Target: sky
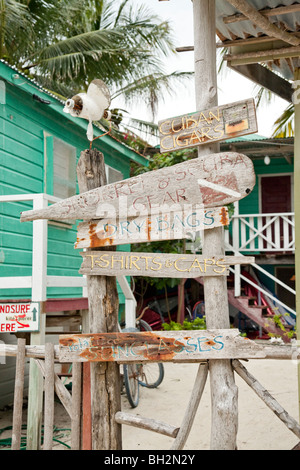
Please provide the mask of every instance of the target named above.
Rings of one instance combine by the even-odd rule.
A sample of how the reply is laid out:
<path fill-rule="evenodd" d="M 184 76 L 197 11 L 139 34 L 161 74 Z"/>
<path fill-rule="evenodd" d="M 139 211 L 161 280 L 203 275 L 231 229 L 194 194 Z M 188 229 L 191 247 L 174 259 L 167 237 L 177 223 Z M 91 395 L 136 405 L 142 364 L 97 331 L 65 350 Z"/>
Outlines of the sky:
<path fill-rule="evenodd" d="M 152 11 L 161 17 L 161 19 L 169 21 L 172 27 L 175 47 L 192 46 L 194 42 L 193 35 L 193 8 L 191 0 L 172 0 L 168 1 L 148 0 L 133 0 L 137 5 L 144 4 Z M 245 100 L 252 97 L 255 98 L 257 91 L 253 82 L 226 67 L 225 70 L 218 78 L 218 101 L 219 105 L 229 104 L 241 100 Z M 156 123 L 160 120 L 196 111 L 195 102 L 194 83 L 193 79 L 183 85 L 179 85 L 176 93 L 171 97 L 166 95 L 164 102 L 159 103 L 158 112 L 155 119 Z M 274 97 L 271 104 L 262 104 L 257 110 L 258 134 L 266 137 L 270 137 L 272 133 L 275 120 L 289 104 L 286 101 L 274 95 Z M 165 72 L 170 73 L 174 71 L 194 71 L 194 56 L 193 52 L 182 52 L 165 61 Z M 132 115 L 141 119 L 151 120 L 151 114 L 140 108 L 132 109 Z"/>

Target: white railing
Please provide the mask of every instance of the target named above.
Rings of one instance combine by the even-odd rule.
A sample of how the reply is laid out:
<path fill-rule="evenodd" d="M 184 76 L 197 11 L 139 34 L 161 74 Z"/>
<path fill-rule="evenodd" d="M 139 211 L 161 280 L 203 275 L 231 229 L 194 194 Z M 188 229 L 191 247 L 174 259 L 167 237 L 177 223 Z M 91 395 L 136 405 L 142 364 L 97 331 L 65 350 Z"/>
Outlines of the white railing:
<path fill-rule="evenodd" d="M 47 256 L 48 234 L 48 225 L 47 220 L 37 220 L 33 222 L 32 249 L 32 276 L 15 276 L 1 277 L 0 289 L 11 289 L 30 288 L 32 301 L 44 302 L 47 297 L 47 287 L 54 287 L 58 285 L 61 287 L 80 287 L 84 288 L 86 284 L 86 280 L 81 276 L 47 276 Z M 21 194 L 0 196 L 0 202 L 18 202 L 33 201 L 33 210 L 47 208 L 49 203 L 59 202 L 60 199 L 44 193 L 36 194 Z"/>
<path fill-rule="evenodd" d="M 254 287 L 258 292 L 262 294 L 274 304 L 283 307 L 286 311 L 295 316 L 296 316 L 296 311 L 282 302 L 281 300 L 276 297 L 272 295 L 273 294 L 262 287 L 257 283 L 254 283 L 249 279 L 241 274 L 241 265 L 236 265 L 229 270 L 234 274 L 234 293 L 235 297 L 239 297 L 241 294 L 241 282 L 242 280 Z M 251 266 L 273 280 L 276 283 L 287 290 L 294 295 L 296 295 L 296 291 L 281 281 L 259 265 L 254 262 Z M 226 251 L 233 252 L 237 257 L 242 255 L 237 251 L 227 242 L 225 242 L 225 247 Z"/>
<path fill-rule="evenodd" d="M 294 213 L 263 214 L 241 214 L 232 216 L 232 244 L 237 251 L 242 252 L 294 252 L 295 248 L 295 230 Z"/>

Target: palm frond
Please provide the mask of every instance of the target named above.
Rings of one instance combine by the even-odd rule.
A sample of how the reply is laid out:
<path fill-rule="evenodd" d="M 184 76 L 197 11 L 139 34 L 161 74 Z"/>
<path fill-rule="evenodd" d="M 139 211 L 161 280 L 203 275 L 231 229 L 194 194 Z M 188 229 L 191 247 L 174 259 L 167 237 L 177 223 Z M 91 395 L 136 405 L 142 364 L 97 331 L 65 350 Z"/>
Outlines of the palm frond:
<path fill-rule="evenodd" d="M 283 112 L 275 122 L 274 124 L 275 128 L 272 135 L 274 137 L 282 138 L 286 137 L 290 137 L 294 135 L 294 104 L 290 104 Z"/>
<path fill-rule="evenodd" d="M 158 103 L 164 100 L 166 92 L 171 94 L 175 92 L 174 84 L 183 83 L 184 81 L 193 77 L 193 72 L 179 72 L 175 71 L 170 74 L 155 73 L 145 76 L 140 79 L 126 85 L 118 90 L 113 96 L 113 98 L 120 96 L 122 96 L 127 104 L 131 103 L 137 99 L 149 106 L 152 112 L 152 116 L 154 117 Z"/>

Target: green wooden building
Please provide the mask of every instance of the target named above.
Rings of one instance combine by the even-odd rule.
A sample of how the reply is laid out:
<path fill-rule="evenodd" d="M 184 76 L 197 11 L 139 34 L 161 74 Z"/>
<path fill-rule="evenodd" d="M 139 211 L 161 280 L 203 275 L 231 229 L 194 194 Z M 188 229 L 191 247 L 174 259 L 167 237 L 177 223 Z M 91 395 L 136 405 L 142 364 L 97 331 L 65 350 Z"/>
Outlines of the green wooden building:
<path fill-rule="evenodd" d="M 235 210 L 227 236 L 227 242 L 236 252 L 246 255 L 254 255 L 256 264 L 247 268 L 248 272 L 245 277 L 240 277 L 239 268 L 235 268 L 235 292 L 231 294 L 229 289 L 229 298 L 234 306 L 245 315 L 259 325 L 261 329 L 276 334 L 280 334 L 279 329 L 275 329 L 270 319 L 277 313 L 282 315 L 281 319 L 288 329 L 295 326 L 296 313 L 295 308 L 295 233 L 293 189 L 294 181 L 294 141 L 292 137 L 280 139 L 276 138 L 268 138 L 257 135 L 252 135 L 229 140 L 221 144 L 221 151 L 235 151 L 245 154 L 252 160 L 256 176 L 256 184 L 250 195 L 235 204 Z M 253 302 L 248 305 L 245 297 L 256 297 L 254 304 L 263 308 L 254 308 Z M 268 308 L 271 304 L 275 309 Z M 269 329 L 265 326 L 270 325 Z"/>
<path fill-rule="evenodd" d="M 74 118 L 63 112 L 64 103 L 4 61 L 0 61 L 0 284 L 0 300 L 31 299 L 31 289 L 26 287 L 32 274 L 33 258 L 33 223 L 20 223 L 20 212 L 33 208 L 33 199 L 43 194 L 47 204 L 79 193 L 76 178 L 76 164 L 81 152 L 90 146 L 86 136 L 87 120 Z M 76 237 L 76 221 L 71 220 L 66 223 L 49 222 L 47 228 L 47 277 L 79 277 L 78 271 L 82 259 L 78 251 L 73 248 Z M 148 160 L 110 135 L 106 135 L 93 143 L 93 147 L 98 149 L 104 154 L 108 183 L 129 178 L 131 161 L 146 165 Z M 61 287 L 62 283 L 58 281 L 47 284 L 47 301 L 51 299 L 82 299 L 82 287 L 73 286 Z M 102 130 L 94 126 L 94 137 L 102 134 Z M 125 302 L 120 289 L 120 303 Z M 10 278 L 15 280 L 15 289 Z"/>

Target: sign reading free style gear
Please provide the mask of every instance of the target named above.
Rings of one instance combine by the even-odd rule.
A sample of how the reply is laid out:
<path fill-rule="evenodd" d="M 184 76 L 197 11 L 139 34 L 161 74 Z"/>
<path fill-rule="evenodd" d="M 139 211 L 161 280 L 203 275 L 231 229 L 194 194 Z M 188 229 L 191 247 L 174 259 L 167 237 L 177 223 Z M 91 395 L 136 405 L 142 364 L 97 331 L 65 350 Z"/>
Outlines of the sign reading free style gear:
<path fill-rule="evenodd" d="M 12 303 L 0 304 L 0 333 L 10 332 L 31 331 L 39 331 L 39 302 L 29 302 L 27 303 Z"/>

